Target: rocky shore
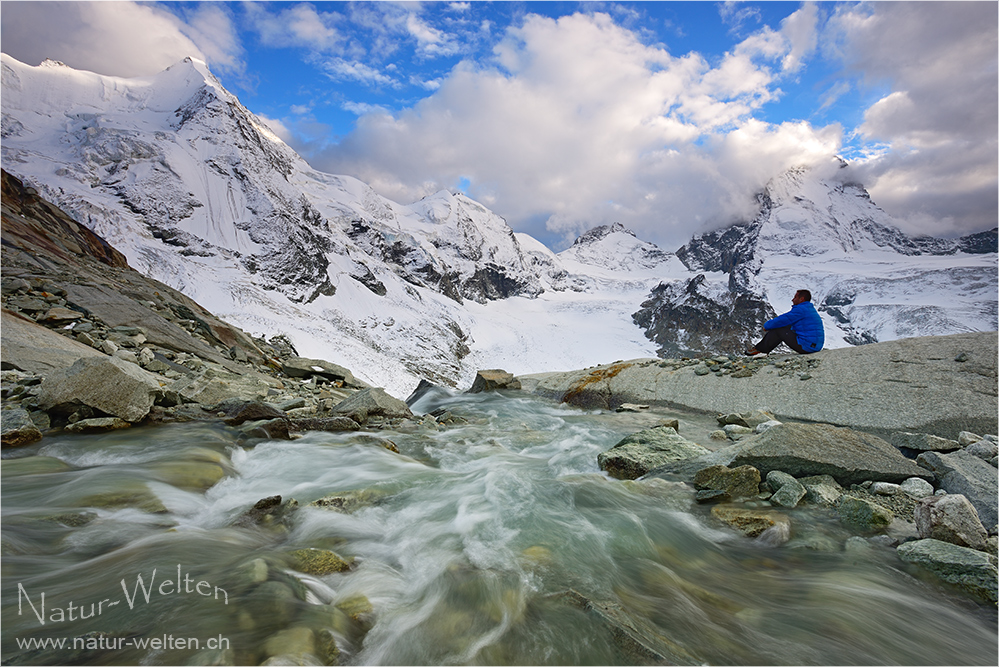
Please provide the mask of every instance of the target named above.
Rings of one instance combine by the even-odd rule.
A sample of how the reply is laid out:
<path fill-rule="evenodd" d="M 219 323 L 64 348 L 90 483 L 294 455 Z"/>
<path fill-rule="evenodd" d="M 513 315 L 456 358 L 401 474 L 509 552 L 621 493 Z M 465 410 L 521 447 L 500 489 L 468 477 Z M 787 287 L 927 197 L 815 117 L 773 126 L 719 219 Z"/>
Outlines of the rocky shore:
<path fill-rule="evenodd" d="M 680 435 L 676 419 L 627 437 L 597 459 L 601 469 L 620 479 L 666 479 L 694 485 L 698 502 L 713 504 L 711 516 L 747 536 L 772 545 L 786 542 L 793 531 L 795 507 L 826 508 L 857 536 L 847 546 L 858 549 L 872 542 L 895 546 L 900 559 L 915 563 L 982 600 L 997 602 L 997 487 L 997 333 L 989 332 L 902 340 L 804 355 L 631 360 L 575 371 L 517 377 L 525 391 L 582 407 L 624 410 L 654 410 L 668 414 L 670 408 L 717 413 L 718 428 L 709 435 L 709 448 Z"/>

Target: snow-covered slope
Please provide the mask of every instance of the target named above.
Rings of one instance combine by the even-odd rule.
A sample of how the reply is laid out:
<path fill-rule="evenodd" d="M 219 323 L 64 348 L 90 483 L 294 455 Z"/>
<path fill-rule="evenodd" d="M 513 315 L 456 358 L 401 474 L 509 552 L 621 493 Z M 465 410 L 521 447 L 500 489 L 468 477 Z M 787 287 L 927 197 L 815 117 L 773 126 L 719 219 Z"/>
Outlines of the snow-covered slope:
<path fill-rule="evenodd" d="M 188 294 L 221 317 L 256 335 L 287 334 L 301 354 L 329 359 L 351 368 L 366 380 L 404 396 L 423 377 L 448 385 L 469 385 L 477 367 L 527 363 L 523 370 L 572 367 L 607 360 L 551 336 L 537 337 L 512 320 L 530 312 L 533 298 L 567 290 L 572 296 L 569 304 L 555 308 L 534 304 L 540 315 L 526 322 L 560 329 L 560 314 L 591 313 L 592 280 L 569 274 L 556 256 L 531 238 L 514 234 L 502 219 L 465 196 L 442 192 L 407 207 L 387 200 L 356 179 L 316 172 L 219 84 L 203 63 L 190 58 L 151 78 L 123 79 L 77 71 L 51 60 L 33 68 L 4 55 L 2 59 L 3 166 L 120 249 L 135 268 Z M 627 319 L 613 325 L 628 333 L 601 343 L 602 354 L 610 357 L 650 355 L 655 349 Z"/>

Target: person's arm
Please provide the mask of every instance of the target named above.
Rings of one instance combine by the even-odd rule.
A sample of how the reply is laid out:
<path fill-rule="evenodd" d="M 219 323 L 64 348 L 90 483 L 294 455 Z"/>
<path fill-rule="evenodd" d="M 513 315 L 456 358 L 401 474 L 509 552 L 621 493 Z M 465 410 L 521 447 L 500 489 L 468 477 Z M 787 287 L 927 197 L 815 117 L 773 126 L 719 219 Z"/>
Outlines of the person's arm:
<path fill-rule="evenodd" d="M 796 313 L 792 310 L 767 321 L 764 325 L 765 330 L 780 328 L 793 325 L 800 319 L 800 314 Z"/>

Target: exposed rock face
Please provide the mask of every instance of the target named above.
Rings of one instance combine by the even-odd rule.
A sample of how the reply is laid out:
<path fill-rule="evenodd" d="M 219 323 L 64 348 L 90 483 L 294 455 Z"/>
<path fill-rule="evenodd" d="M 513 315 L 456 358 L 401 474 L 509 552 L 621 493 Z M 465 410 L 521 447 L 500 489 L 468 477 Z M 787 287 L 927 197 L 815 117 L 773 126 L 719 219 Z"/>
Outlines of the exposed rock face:
<path fill-rule="evenodd" d="M 949 437 L 963 430 L 994 434 L 998 430 L 997 365 L 999 336 L 993 332 L 897 340 L 858 347 L 827 350 L 805 357 L 794 355 L 731 362 L 729 370 L 713 361 L 719 370 L 698 376 L 694 370 L 705 366 L 694 361 L 640 359 L 583 370 L 520 376 L 521 383 L 533 393 L 584 407 L 612 408 L 627 402 L 726 413 L 750 411 L 767 405 L 778 419 L 821 422 L 887 434 L 896 431 L 920 432 Z M 728 373 L 741 363 L 749 376 Z M 808 366 L 786 371 L 805 361 Z"/>
<path fill-rule="evenodd" d="M 774 317 L 776 313 L 766 300 L 757 294 L 738 290 L 718 295 L 705 281 L 705 276 L 701 274 L 683 283 L 661 283 L 651 291 L 648 299 L 641 304 L 641 309 L 633 314 L 633 322 L 646 331 L 646 337 L 659 345 L 659 354 L 664 357 L 691 356 L 704 353 L 731 352 L 740 353 L 755 343 L 764 322 Z"/>

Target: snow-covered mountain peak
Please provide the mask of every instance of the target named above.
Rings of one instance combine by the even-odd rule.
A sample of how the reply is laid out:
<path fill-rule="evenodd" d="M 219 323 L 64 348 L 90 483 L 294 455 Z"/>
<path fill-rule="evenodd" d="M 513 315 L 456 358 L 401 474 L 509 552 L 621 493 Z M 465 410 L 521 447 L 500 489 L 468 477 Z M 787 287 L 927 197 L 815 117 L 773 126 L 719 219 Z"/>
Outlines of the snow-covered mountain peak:
<path fill-rule="evenodd" d="M 562 261 L 617 271 L 628 272 L 658 270 L 675 258 L 674 254 L 663 250 L 654 244 L 638 239 L 636 234 L 619 223 L 595 227 L 579 236 L 569 248 L 557 254 Z"/>

